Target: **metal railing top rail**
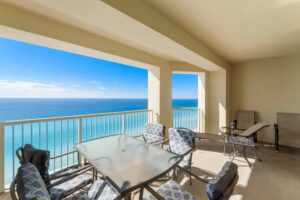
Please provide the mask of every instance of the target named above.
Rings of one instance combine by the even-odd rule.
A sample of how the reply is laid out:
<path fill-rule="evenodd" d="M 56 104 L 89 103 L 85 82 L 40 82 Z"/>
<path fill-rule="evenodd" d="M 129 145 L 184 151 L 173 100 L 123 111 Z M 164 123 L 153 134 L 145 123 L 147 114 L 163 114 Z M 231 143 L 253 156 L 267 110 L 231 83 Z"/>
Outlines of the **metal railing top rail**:
<path fill-rule="evenodd" d="M 181 107 L 179 108 L 174 108 L 171 110 L 201 110 L 201 108 L 193 108 L 189 107 L 183 108 L 185 107 Z"/>
<path fill-rule="evenodd" d="M 47 121 L 51 121 L 68 120 L 82 118 L 98 117 L 105 116 L 129 114 L 138 113 L 149 112 L 153 112 L 153 110 L 133 110 L 131 111 L 116 112 L 98 113 L 94 114 L 76 115 L 68 116 L 56 117 L 40 118 L 32 119 L 18 120 L 10 121 L 6 121 L 0 122 L 1 123 L 5 125 L 25 124 L 28 123 L 35 123 Z"/>

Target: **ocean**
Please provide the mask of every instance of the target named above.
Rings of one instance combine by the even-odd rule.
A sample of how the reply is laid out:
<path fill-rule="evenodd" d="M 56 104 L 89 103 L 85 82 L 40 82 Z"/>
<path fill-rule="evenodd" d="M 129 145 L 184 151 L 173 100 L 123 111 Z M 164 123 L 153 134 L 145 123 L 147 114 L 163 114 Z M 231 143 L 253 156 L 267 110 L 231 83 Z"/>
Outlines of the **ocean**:
<path fill-rule="evenodd" d="M 73 151 L 73 145 L 78 142 L 79 118 L 73 118 L 75 119 L 42 121 L 35 123 L 19 123 L 12 125 L 6 125 L 4 131 L 4 138 L 5 148 L 4 155 L 5 185 L 8 187 L 16 173 L 19 164 L 15 154 L 16 149 L 25 144 L 31 144 L 38 148 L 49 150 L 51 157 Z M 55 117 L 116 112 L 140 110 L 147 110 L 147 99 L 0 99 L 0 122 L 18 120 Z M 146 122 L 151 118 L 148 112 L 140 112 L 126 115 L 125 129 L 122 120 L 122 115 L 117 115 L 81 118 L 81 123 L 82 141 L 99 138 L 107 136 L 119 134 L 123 131 L 127 134 L 133 136 L 141 135 L 144 130 Z M 199 118 L 199 114 L 197 110 L 192 110 L 184 111 L 178 110 L 173 113 L 173 119 L 174 123 L 178 122 L 176 126 L 188 126 L 192 129 L 198 127 Z M 53 172 L 74 164 L 78 162 L 77 156 L 74 152 L 73 154 L 56 159 L 50 161 L 50 171 Z M 174 99 L 172 102 L 172 108 L 197 108 L 197 99 Z"/>
<path fill-rule="evenodd" d="M 0 98 L 0 121 L 6 121 L 26 119 L 43 118 L 50 117 L 67 116 L 89 114 L 103 113 L 112 112 L 125 111 L 140 110 L 147 109 L 147 105 L 148 103 L 147 99 L 11 99 L 7 98 L 3 99 Z M 172 104 L 172 108 L 185 107 L 198 107 L 197 99 L 173 99 Z"/>

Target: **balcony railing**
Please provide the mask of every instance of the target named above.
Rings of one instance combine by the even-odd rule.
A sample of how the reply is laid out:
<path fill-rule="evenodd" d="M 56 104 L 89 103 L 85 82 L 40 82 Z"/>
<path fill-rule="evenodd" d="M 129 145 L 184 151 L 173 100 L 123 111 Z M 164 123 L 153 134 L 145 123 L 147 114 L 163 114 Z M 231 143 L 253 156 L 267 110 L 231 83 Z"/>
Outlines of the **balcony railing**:
<path fill-rule="evenodd" d="M 5 148 L 0 150 L 1 154 L 0 157 L 1 163 L 0 184 L 1 188 L 8 188 L 16 173 L 19 166 L 19 162 L 15 154 L 16 149 L 17 149 L 25 144 L 31 144 L 38 148 L 45 149 L 50 151 L 50 157 L 59 157 L 50 161 L 50 172 L 54 172 L 75 164 L 78 162 L 76 153 L 72 153 L 74 144 L 98 138 L 121 134 L 122 133 L 132 136 L 137 136 L 143 134 L 146 123 L 153 121 L 153 110 L 139 110 L 141 111 L 118 112 L 73 116 L 49 118 L 26 120 L 11 121 L 0 123 L 0 141 L 5 143 L 1 144 L 0 145 Z M 66 155 L 61 157 L 60 155 Z"/>
<path fill-rule="evenodd" d="M 203 120 L 202 113 L 202 109 L 198 108 L 173 108 L 173 127 L 176 128 L 181 128 L 179 127 L 187 128 L 194 131 L 198 131 L 198 132 L 202 131 L 202 124 L 203 124 L 201 120 Z"/>
<path fill-rule="evenodd" d="M 8 188 L 16 173 L 19 166 L 19 162 L 15 154 L 16 149 L 26 144 L 31 144 L 40 149 L 45 149 L 50 151 L 50 156 L 55 158 L 50 161 L 50 172 L 54 172 L 78 163 L 77 157 L 77 153 L 71 153 L 73 150 L 73 145 L 82 142 L 108 136 L 117 135 L 123 133 L 132 136 L 138 136 L 144 133 L 146 123 L 153 121 L 153 110 L 141 110 L 139 111 L 119 112 L 72 116 L 26 120 L 10 121 L 0 123 L 0 152 L 0 189 Z M 173 108 L 173 127 L 182 127 L 197 131 L 201 131 L 201 110 L 197 108 Z"/>

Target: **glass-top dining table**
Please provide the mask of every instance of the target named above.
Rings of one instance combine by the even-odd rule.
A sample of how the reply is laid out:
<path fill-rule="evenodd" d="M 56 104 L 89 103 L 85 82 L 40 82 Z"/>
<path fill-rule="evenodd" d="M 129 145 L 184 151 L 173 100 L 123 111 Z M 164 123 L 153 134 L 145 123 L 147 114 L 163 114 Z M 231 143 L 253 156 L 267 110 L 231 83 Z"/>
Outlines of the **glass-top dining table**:
<path fill-rule="evenodd" d="M 81 143 L 73 146 L 79 153 L 83 157 L 95 168 L 95 170 L 101 174 L 119 191 L 122 196 L 126 196 L 131 192 L 144 186 L 165 175 L 170 171 L 175 168 L 177 164 L 181 161 L 182 157 L 167 151 L 161 148 L 144 142 L 126 135 L 118 135 L 98 139 Z"/>

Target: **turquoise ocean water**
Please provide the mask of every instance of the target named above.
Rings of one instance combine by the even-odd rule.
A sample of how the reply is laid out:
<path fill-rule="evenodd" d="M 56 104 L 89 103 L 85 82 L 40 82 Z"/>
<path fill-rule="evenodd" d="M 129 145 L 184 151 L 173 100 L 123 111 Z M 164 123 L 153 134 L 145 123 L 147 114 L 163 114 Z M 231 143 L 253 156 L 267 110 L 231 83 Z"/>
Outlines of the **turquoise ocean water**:
<path fill-rule="evenodd" d="M 6 121 L 67 116 L 103 113 L 127 111 L 140 110 L 147 110 L 147 99 L 0 99 L 0 122 Z M 73 145 L 78 142 L 79 118 L 73 118 L 75 119 L 44 121 L 33 123 L 25 123 L 5 126 L 5 133 L 4 137 L 5 147 L 5 184 L 8 186 L 16 173 L 19 164 L 13 152 L 19 147 L 28 143 L 32 144 L 36 147 L 43 149 L 47 149 L 51 152 L 51 157 L 63 154 L 73 150 Z M 119 134 L 124 131 L 129 135 L 135 136 L 142 134 L 147 121 L 151 120 L 150 114 L 145 112 L 134 114 L 128 114 L 124 123 L 121 115 L 116 115 L 101 117 L 91 117 L 83 118 L 81 122 L 82 141 L 98 138 L 106 136 Z M 188 123 L 189 127 L 193 127 L 197 126 L 199 114 L 195 111 L 177 112 L 173 115 L 173 122 L 179 121 L 180 118 L 184 119 L 182 126 Z M 77 155 L 73 153 L 59 159 L 51 160 L 50 165 L 50 171 L 55 171 L 74 164 L 77 162 Z M 184 107 L 191 108 L 197 107 L 197 99 L 174 99 L 172 103 L 174 108 Z"/>

